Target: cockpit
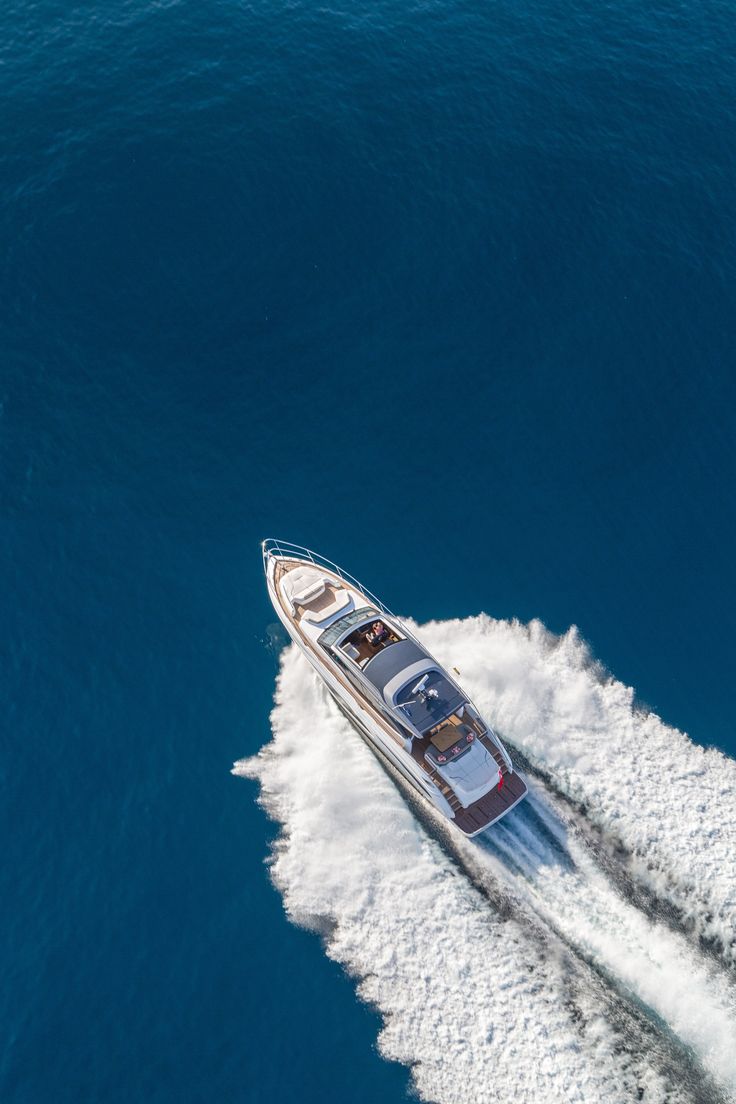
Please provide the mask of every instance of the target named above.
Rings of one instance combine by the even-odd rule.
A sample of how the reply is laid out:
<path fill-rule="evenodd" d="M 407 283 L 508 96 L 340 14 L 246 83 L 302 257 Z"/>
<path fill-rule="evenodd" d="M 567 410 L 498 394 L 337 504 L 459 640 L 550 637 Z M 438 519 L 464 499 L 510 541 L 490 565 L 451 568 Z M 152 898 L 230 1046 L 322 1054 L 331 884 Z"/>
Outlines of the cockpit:
<path fill-rule="evenodd" d="M 417 731 L 424 734 L 443 720 L 462 705 L 465 699 L 458 687 L 450 681 L 446 674 L 429 661 L 416 665 L 420 668 L 416 672 L 411 668 L 400 673 L 387 688 L 394 705 L 398 706 Z M 412 675 L 410 679 L 404 681 L 407 674 Z"/>
<path fill-rule="evenodd" d="M 420 739 L 427 739 L 427 755 L 434 763 L 444 763 L 458 758 L 469 750 L 475 739 L 485 733 L 486 729 L 478 713 L 458 688 L 441 669 L 430 667 L 415 681 L 416 676 L 401 685 L 397 691 L 391 688 L 394 704 L 411 723 Z"/>
<path fill-rule="evenodd" d="M 440 766 L 449 762 L 455 761 L 471 750 L 473 744 L 477 738 L 485 734 L 486 728 L 479 716 L 470 704 L 466 703 L 425 734 L 428 738 L 426 753 L 428 759 L 434 764 Z"/>
<path fill-rule="evenodd" d="M 352 610 L 332 623 L 319 637 L 320 644 L 342 660 L 347 659 L 363 670 L 375 657 L 393 645 L 406 639 L 403 635 L 377 608 L 365 606 L 356 610 Z"/>
<path fill-rule="evenodd" d="M 377 617 L 354 629 L 347 637 L 340 641 L 339 647 L 342 653 L 362 668 L 376 655 L 381 651 L 402 639 L 396 631 L 383 618 Z"/>

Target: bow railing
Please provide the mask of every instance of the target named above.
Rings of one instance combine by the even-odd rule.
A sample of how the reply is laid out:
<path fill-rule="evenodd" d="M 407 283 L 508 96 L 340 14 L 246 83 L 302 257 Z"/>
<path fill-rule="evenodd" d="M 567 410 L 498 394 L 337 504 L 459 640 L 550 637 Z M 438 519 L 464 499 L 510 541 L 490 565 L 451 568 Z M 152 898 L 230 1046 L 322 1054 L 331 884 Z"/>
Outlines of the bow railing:
<path fill-rule="evenodd" d="M 262 542 L 262 550 L 264 569 L 266 569 L 269 556 L 302 560 L 306 563 L 324 567 L 336 574 L 345 582 L 361 591 L 380 611 L 391 617 L 398 619 L 392 611 L 357 579 L 332 561 L 305 547 L 273 538 L 268 538 Z"/>

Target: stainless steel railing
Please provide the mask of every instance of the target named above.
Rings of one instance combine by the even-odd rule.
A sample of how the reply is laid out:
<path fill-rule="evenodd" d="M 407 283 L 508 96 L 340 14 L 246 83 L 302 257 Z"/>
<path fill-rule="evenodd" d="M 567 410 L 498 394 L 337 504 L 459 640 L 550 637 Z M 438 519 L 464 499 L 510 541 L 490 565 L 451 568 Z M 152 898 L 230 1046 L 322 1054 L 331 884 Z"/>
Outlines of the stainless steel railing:
<path fill-rule="evenodd" d="M 302 560 L 316 565 L 325 567 L 336 574 L 347 583 L 355 587 L 374 603 L 377 608 L 388 616 L 398 619 L 390 609 L 358 580 L 332 561 L 305 547 L 272 538 L 268 538 L 262 542 L 262 550 L 264 569 L 266 569 L 268 557 L 275 556 Z"/>

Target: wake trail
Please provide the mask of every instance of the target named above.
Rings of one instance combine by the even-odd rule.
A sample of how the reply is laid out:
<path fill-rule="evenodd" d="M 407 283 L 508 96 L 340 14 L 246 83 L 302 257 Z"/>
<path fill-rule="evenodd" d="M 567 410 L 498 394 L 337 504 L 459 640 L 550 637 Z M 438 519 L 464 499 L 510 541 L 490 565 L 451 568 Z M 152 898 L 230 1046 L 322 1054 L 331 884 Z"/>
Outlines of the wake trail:
<path fill-rule="evenodd" d="M 607 792 L 593 773 L 592 788 L 584 790 L 579 776 L 588 777 L 571 751 L 577 738 L 587 748 L 583 727 L 566 736 L 550 683 L 557 682 L 568 708 L 574 699 L 590 718 L 590 696 L 615 684 L 601 680 L 576 637 L 570 641 L 576 695 L 545 668 L 559 648 L 540 627 L 508 626 L 483 617 L 460 623 L 433 624 L 417 630 L 438 659 L 461 669 L 461 678 L 484 713 L 551 779 L 551 787 L 534 776 L 528 800 L 486 834 L 470 842 L 425 808 L 421 826 L 364 744 L 340 715 L 294 647 L 284 653 L 272 721 L 274 741 L 255 758 L 235 765 L 234 771 L 260 780 L 262 802 L 283 830 L 271 857 L 272 876 L 293 921 L 325 931 L 326 951 L 359 978 L 359 995 L 379 1008 L 385 1022 L 378 1043 L 383 1054 L 409 1065 L 420 1096 L 444 1104 L 466 1101 L 710 1101 L 736 1099 L 736 1006 L 730 972 L 704 955 L 683 932 L 660 922 L 620 887 L 637 878 L 695 903 L 714 892 L 665 875 L 673 853 L 662 833 L 653 872 L 643 875 L 627 824 L 633 815 L 624 792 L 621 842 L 630 849 L 624 878 L 613 880 L 590 838 L 586 819 L 557 799 L 557 791 L 586 806 L 586 815 L 613 839 L 607 820 Z M 552 733 L 545 759 L 534 742 L 529 700 L 521 710 L 522 661 L 531 655 L 528 696 Z M 504 688 L 496 670 L 500 661 L 511 678 Z M 633 728 L 641 722 L 629 702 Z"/>
<path fill-rule="evenodd" d="M 572 825 L 559 820 L 538 793 L 531 791 L 532 807 L 497 825 L 495 830 L 480 837 L 475 847 L 462 843 L 460 849 L 477 879 L 484 868 L 493 880 L 503 880 L 519 900 L 530 909 L 576 953 L 596 968 L 624 997 L 630 997 L 664 1026 L 666 1033 L 694 1054 L 715 1081 L 736 1094 L 736 989 L 728 972 L 705 956 L 681 933 L 671 930 L 625 899 L 610 881 Z"/>
<path fill-rule="evenodd" d="M 699 747 L 654 714 L 636 708 L 633 690 L 612 678 L 596 663 L 575 629 L 558 638 L 538 623 L 499 622 L 482 615 L 467 620 L 430 623 L 417 629 L 418 635 L 443 664 L 459 668 L 461 679 L 482 712 L 527 759 L 598 828 L 613 846 L 620 845 L 627 875 L 676 909 L 696 936 L 717 946 L 725 962 L 736 967 L 736 762 L 716 750 Z"/>

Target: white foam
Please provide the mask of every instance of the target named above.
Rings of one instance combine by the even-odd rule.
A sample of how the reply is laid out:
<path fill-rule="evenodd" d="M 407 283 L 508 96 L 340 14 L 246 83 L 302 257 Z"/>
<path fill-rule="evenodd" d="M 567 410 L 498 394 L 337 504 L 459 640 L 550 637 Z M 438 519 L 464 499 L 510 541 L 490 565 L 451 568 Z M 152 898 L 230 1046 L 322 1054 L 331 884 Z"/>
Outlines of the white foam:
<path fill-rule="evenodd" d="M 483 713 L 535 764 L 550 774 L 555 786 L 586 808 L 588 817 L 631 852 L 630 873 L 682 910 L 700 934 L 719 942 L 726 957 L 736 962 L 736 762 L 716 750 L 695 746 L 684 734 L 664 724 L 656 715 L 635 709 L 633 689 L 601 673 L 575 629 L 555 638 L 538 621 L 526 626 L 479 616 L 468 620 L 427 624 L 416 631 L 441 662 L 460 669 L 462 681 Z"/>
<path fill-rule="evenodd" d="M 329 918 L 328 953 L 360 977 L 359 994 L 379 1007 L 385 1024 L 378 1042 L 384 1054 L 410 1065 L 420 1095 L 443 1104 L 469 1101 L 607 1101 L 676 1099 L 676 1090 L 623 1041 L 608 1013 L 605 986 L 595 985 L 566 953 L 555 931 L 613 974 L 614 979 L 652 1005 L 722 1081 L 730 1081 L 726 1036 L 731 1028 L 727 984 L 718 976 L 716 990 L 707 966 L 683 938 L 664 931 L 622 901 L 579 847 L 571 870 L 555 862 L 551 848 L 527 832 L 511 855 L 516 867 L 504 862 L 503 848 L 513 842 L 514 820 L 509 820 L 490 848 L 472 850 L 477 865 L 548 927 L 529 929 L 522 916 L 504 920 L 421 827 L 373 756 L 325 699 L 305 661 L 292 648 L 285 654 L 273 719 L 274 741 L 254 760 L 236 764 L 235 771 L 260 779 L 263 801 L 284 826 L 274 857 L 273 874 L 291 918 L 307 925 Z M 492 717 L 491 703 L 505 706 L 504 718 L 512 716 L 514 680 L 521 682 L 523 655 L 534 657 L 534 634 L 521 629 L 480 618 L 460 624 L 429 626 L 421 632 L 440 659 L 460 665 L 464 682 Z M 530 689 L 545 701 L 547 650 L 540 644 L 536 661 L 530 663 Z M 690 1028 L 687 981 L 695 978 L 698 995 L 710 1001 L 700 1025 Z M 507 700 L 496 661 L 506 636 L 515 646 L 506 650 Z M 705 1034 L 708 1014 L 717 1018 L 712 1055 Z M 677 978 L 666 999 L 657 993 L 669 969 Z M 581 769 L 573 755 L 564 770 Z M 585 663 L 579 674 L 587 690 Z"/>
<path fill-rule="evenodd" d="M 546 804 L 543 794 L 536 795 L 534 784 L 529 798 L 554 842 L 550 845 L 532 820 L 519 816 L 499 826 L 476 846 L 460 845 L 467 854 L 469 867 L 477 873 L 485 865 L 495 873 L 495 859 L 503 864 L 506 879 L 516 894 L 580 954 L 600 968 L 619 990 L 629 994 L 657 1015 L 686 1047 L 691 1047 L 711 1076 L 729 1091 L 736 1092 L 736 990 L 727 972 L 703 955 L 683 934 L 673 931 L 624 899 L 604 874 L 571 824 L 565 825 Z"/>

